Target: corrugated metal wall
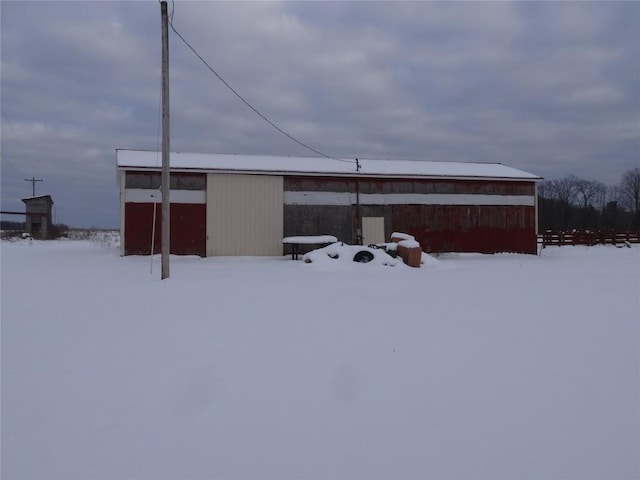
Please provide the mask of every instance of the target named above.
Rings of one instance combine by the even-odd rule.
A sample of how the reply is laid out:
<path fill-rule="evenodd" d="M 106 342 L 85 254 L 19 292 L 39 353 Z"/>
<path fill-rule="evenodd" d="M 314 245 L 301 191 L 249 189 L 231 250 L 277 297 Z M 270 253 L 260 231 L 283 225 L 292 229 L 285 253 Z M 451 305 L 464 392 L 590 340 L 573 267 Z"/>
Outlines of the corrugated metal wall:
<path fill-rule="evenodd" d="M 334 235 L 341 241 L 349 243 L 355 243 L 355 209 L 350 205 L 346 206 L 306 205 L 290 205 L 284 204 L 284 236 L 325 235 Z"/>
<path fill-rule="evenodd" d="M 260 255 L 269 256 L 283 254 L 283 178 L 279 176 L 233 174 L 208 174 L 207 183 L 207 256 Z"/>
<path fill-rule="evenodd" d="M 415 236 L 426 252 L 479 252 L 484 253 L 513 252 L 535 254 L 537 246 L 535 222 L 535 207 L 521 206 L 448 206 L 398 205 L 392 207 L 392 230 L 405 232 Z"/>
<path fill-rule="evenodd" d="M 172 173 L 172 253 L 207 255 L 282 255 L 282 236 L 331 234 L 348 243 L 355 243 L 356 212 L 363 217 L 378 217 L 375 236 L 397 231 L 413 234 L 429 252 L 460 251 L 496 252 L 505 251 L 536 253 L 536 221 L 535 182 L 495 180 L 361 179 L 238 174 L 194 173 Z M 120 177 L 122 254 L 148 254 L 151 234 L 151 192 L 156 196 L 160 178 L 158 172 L 132 171 Z M 360 209 L 356 208 L 356 180 L 359 187 Z"/>
<path fill-rule="evenodd" d="M 127 171 L 120 178 L 121 232 L 121 255 L 146 255 L 150 254 L 153 222 L 153 201 L 157 202 L 156 207 L 155 254 L 160 251 L 161 237 L 161 194 L 158 190 L 161 180 L 161 172 L 137 171 Z M 206 207 L 205 203 L 206 185 L 206 175 L 202 173 L 173 172 L 170 177 L 171 191 L 170 220 L 170 254 L 206 256 Z"/>
<path fill-rule="evenodd" d="M 205 204 L 170 204 L 170 254 L 205 256 Z M 126 241 L 124 249 L 124 255 L 149 255 L 151 248 L 151 239 L 153 228 L 153 203 L 125 203 L 125 223 Z M 161 253 L 161 232 L 162 212 L 161 203 L 156 203 L 155 228 L 154 253 Z"/>
<path fill-rule="evenodd" d="M 508 252 L 536 253 L 535 181 L 423 179 L 366 179 L 358 179 L 361 217 L 383 217 L 385 235 L 397 231 L 413 234 L 427 252 L 446 252 L 450 251 L 491 253 Z M 331 234 L 346 242 L 354 243 L 355 213 L 355 180 L 343 178 L 285 177 L 285 231 L 287 235 L 306 235 Z"/>

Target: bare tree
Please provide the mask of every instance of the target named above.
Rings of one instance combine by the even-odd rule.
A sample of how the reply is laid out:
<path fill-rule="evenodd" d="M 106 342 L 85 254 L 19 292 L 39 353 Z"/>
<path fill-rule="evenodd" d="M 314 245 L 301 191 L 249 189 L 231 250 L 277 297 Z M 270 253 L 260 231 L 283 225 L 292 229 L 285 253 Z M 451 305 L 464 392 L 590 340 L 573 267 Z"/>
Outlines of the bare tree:
<path fill-rule="evenodd" d="M 580 206 L 585 210 L 589 207 L 601 206 L 606 190 L 606 186 L 600 182 L 586 180 L 578 178 L 575 178 L 575 198 L 580 201 Z"/>
<path fill-rule="evenodd" d="M 543 182 L 538 185 L 539 203 L 539 225 L 541 229 L 561 230 L 574 229 L 613 229 L 621 231 L 627 229 L 632 229 L 640 231 L 640 168 L 634 168 L 623 175 L 619 186 L 608 187 L 601 182 L 582 179 L 572 174 L 562 178 Z"/>
<path fill-rule="evenodd" d="M 581 221 L 581 226 L 583 229 L 590 228 L 597 228 L 598 218 L 598 212 L 601 212 L 603 208 L 604 197 L 606 192 L 606 186 L 599 182 L 576 178 L 575 183 L 576 201 L 579 202 Z"/>
<path fill-rule="evenodd" d="M 606 195 L 605 199 L 606 203 L 612 203 L 610 202 L 620 203 L 620 196 L 619 187 L 614 185 L 615 186 L 609 186 L 607 189 Z"/>
<path fill-rule="evenodd" d="M 543 181 L 538 184 L 537 191 L 538 195 L 544 198 L 550 199 L 553 198 L 553 193 L 550 185 L 550 181 Z"/>
<path fill-rule="evenodd" d="M 577 185 L 580 180 L 574 175 L 567 175 L 569 176 L 559 179 L 550 181 L 548 189 L 552 192 L 553 198 L 568 206 L 572 204 L 576 198 L 578 192 Z"/>
<path fill-rule="evenodd" d="M 616 230 L 620 231 L 626 228 L 625 212 L 620 206 L 620 196 L 618 186 L 609 186 L 605 196 L 605 202 L 602 211 L 602 218 L 601 223 L 603 228 L 611 230 Z"/>
<path fill-rule="evenodd" d="M 624 206 L 633 213 L 636 220 L 640 217 L 640 168 L 635 168 L 624 173 L 618 191 L 619 189 L 620 198 Z"/>
<path fill-rule="evenodd" d="M 553 195 L 553 198 L 558 201 L 557 207 L 561 228 L 565 229 L 569 227 L 571 223 L 571 206 L 575 200 L 577 193 L 577 186 L 578 178 L 573 175 L 569 175 L 569 176 L 559 179 L 551 181 L 549 187 Z"/>
<path fill-rule="evenodd" d="M 619 189 L 620 199 L 622 204 L 631 214 L 631 228 L 636 229 L 640 229 L 640 168 L 634 168 L 624 173 L 618 191 Z"/>

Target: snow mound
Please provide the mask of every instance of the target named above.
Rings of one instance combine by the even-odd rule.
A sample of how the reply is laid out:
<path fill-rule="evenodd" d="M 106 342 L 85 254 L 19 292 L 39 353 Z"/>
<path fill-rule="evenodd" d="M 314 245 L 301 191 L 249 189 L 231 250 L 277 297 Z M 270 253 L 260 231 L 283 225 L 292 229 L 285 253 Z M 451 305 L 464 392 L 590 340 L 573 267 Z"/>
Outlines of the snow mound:
<path fill-rule="evenodd" d="M 421 259 L 421 265 L 430 266 L 434 266 L 438 264 L 439 260 L 425 252 L 422 252 Z"/>
<path fill-rule="evenodd" d="M 353 259 L 361 252 L 367 252 L 371 254 L 372 258 L 367 263 L 373 265 L 391 266 L 404 265 L 400 260 L 393 258 L 383 250 L 369 247 L 354 245 L 348 245 L 341 242 L 337 242 L 325 247 L 309 252 L 303 256 L 304 263 L 325 264 L 345 263 L 358 264 Z"/>
<path fill-rule="evenodd" d="M 396 238 L 402 240 L 415 240 L 415 237 L 409 234 L 404 233 L 400 232 L 393 232 L 391 236 L 392 239 Z"/>

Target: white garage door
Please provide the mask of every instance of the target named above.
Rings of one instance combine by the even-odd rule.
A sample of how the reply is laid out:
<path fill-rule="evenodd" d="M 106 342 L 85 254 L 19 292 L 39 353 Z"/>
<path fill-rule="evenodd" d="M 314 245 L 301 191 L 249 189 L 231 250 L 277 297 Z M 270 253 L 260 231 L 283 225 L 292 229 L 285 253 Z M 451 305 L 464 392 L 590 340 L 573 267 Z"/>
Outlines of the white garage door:
<path fill-rule="evenodd" d="M 283 215 L 283 180 L 282 176 L 226 174 L 207 174 L 207 256 L 249 256 L 260 255 L 265 256 L 282 255 Z"/>

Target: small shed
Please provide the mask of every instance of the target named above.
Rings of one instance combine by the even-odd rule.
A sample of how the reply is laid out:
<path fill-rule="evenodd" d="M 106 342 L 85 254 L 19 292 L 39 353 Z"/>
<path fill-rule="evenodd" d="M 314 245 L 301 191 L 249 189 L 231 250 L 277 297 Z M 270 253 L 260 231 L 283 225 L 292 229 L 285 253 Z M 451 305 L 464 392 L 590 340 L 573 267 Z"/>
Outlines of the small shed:
<path fill-rule="evenodd" d="M 537 215 L 537 183 L 541 177 L 501 164 L 387 160 L 359 160 L 272 156 L 170 153 L 170 179 L 171 253 L 206 256 L 231 255 L 283 255 L 282 238 L 292 236 L 334 235 L 344 242 L 365 244 L 386 242 L 394 231 L 410 233 L 429 252 L 505 252 L 536 253 Z M 116 150 L 120 194 L 121 246 L 123 255 L 150 253 L 151 237 L 154 230 L 156 251 L 160 249 L 161 154 L 151 151 Z"/>
<path fill-rule="evenodd" d="M 35 238 L 44 239 L 48 239 L 51 233 L 52 221 L 52 206 L 54 203 L 50 195 L 43 195 L 21 199 L 25 203 L 26 213 L 26 230 Z"/>

